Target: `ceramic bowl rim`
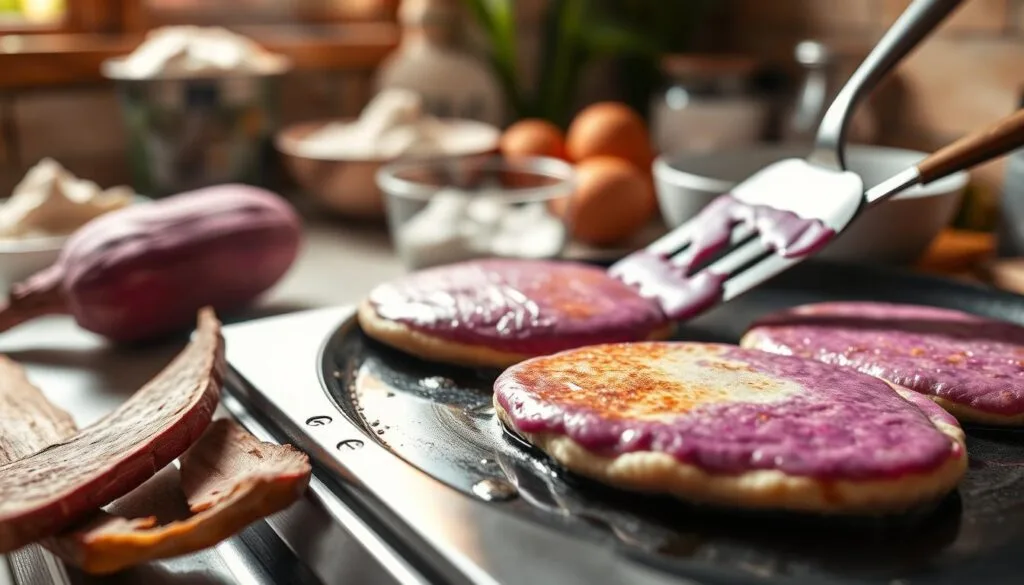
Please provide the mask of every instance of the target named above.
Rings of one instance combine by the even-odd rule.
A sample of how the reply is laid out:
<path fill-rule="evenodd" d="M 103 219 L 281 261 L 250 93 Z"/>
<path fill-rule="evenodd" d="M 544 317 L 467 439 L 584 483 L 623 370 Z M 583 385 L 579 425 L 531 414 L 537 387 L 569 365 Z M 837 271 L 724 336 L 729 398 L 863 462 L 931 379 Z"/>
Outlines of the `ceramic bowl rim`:
<path fill-rule="evenodd" d="M 0 257 L 34 253 L 55 252 L 61 249 L 70 236 L 66 235 L 37 237 L 20 239 L 0 239 Z M 131 206 L 153 202 L 151 198 L 141 195 L 136 195 L 135 200 Z M 0 203 L 5 202 L 7 198 L 1 198 Z"/>
<path fill-rule="evenodd" d="M 786 156 L 793 154 L 800 147 L 791 145 L 775 144 L 765 144 L 740 149 L 703 153 L 663 153 L 658 155 L 653 164 L 653 173 L 658 180 L 676 186 L 712 193 L 725 193 L 738 183 L 732 181 L 713 177 L 681 169 L 677 165 L 681 159 L 699 160 L 724 156 L 737 157 L 742 160 L 746 156 L 777 152 Z M 969 181 L 969 171 L 963 170 L 925 185 L 915 186 L 895 196 L 894 199 L 903 200 L 952 195 L 964 189 Z M 917 150 L 877 145 L 851 144 L 846 149 L 848 158 L 855 153 L 862 156 L 897 155 L 920 160 L 926 157 L 929 153 Z"/>

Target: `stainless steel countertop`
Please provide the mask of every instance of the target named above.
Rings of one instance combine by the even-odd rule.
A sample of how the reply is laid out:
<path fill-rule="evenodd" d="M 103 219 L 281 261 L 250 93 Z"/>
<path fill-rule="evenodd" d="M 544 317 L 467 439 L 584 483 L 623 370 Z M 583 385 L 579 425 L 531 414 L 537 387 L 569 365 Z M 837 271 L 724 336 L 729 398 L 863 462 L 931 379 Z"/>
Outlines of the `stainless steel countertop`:
<path fill-rule="evenodd" d="M 106 579 L 90 579 L 65 567 L 35 545 L 8 557 L 0 556 L 0 584 L 122 582 L 210 584 L 231 583 L 317 582 L 344 582 L 370 585 L 392 582 L 354 539 L 336 531 L 310 502 L 302 502 L 211 550 L 186 557 L 146 565 Z M 161 369 L 182 347 L 178 344 L 131 350 L 117 350 L 107 346 L 101 338 L 77 328 L 70 317 L 47 317 L 0 335 L 0 351 L 25 366 L 29 376 L 53 401 L 71 412 L 80 426 L 87 425 L 112 410 Z M 391 250 L 384 227 L 309 221 L 304 251 L 290 273 L 255 311 L 253 316 L 355 302 L 374 284 L 404 272 Z M 274 533 L 306 533 L 307 537 L 288 543 L 324 561 L 314 575 L 295 556 Z"/>

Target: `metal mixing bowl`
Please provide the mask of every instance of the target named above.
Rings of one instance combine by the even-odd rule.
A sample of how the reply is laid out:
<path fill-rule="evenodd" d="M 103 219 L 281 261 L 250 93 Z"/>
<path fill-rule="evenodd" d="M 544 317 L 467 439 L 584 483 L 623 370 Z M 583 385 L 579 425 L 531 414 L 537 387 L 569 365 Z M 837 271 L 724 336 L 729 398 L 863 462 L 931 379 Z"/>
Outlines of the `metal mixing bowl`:
<path fill-rule="evenodd" d="M 267 180 L 264 172 L 273 156 L 271 141 L 277 126 L 280 78 L 288 69 L 286 61 L 270 72 L 261 74 L 237 73 L 191 77 L 162 77 L 147 79 L 118 77 L 117 59 L 113 59 L 104 64 L 104 73 L 114 81 L 119 94 L 128 136 L 128 148 L 134 188 L 138 192 L 157 197 L 174 194 L 216 184 L 238 182 L 261 185 Z"/>

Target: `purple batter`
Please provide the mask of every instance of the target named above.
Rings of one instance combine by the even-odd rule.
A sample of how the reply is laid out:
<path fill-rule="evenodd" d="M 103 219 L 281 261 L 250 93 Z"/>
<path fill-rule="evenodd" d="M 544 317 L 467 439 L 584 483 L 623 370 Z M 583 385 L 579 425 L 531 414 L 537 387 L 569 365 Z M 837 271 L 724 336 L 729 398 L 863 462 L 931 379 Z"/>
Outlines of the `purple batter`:
<path fill-rule="evenodd" d="M 369 302 L 380 317 L 402 323 L 410 328 L 452 341 L 481 345 L 498 350 L 531 355 L 545 354 L 589 344 L 641 340 L 667 325 L 667 321 L 656 303 L 643 297 L 599 268 L 579 263 L 536 260 L 495 260 L 464 262 L 423 270 L 375 288 L 369 295 Z"/>
<path fill-rule="evenodd" d="M 742 224 L 755 230 L 764 244 L 787 258 L 809 255 L 821 249 L 834 235 L 834 231 L 819 220 L 802 218 L 791 212 L 760 205 L 750 205 L 727 194 L 718 197 L 704 208 L 691 222 L 696 226 L 688 248 L 670 263 L 646 250 L 632 254 L 611 267 L 609 273 L 631 285 L 640 287 L 643 295 L 657 299 L 666 315 L 673 320 L 687 319 L 706 310 L 721 298 L 722 285 L 728 276 L 705 270 L 694 275 L 694 270 L 729 244 L 732 231 L 737 225 Z"/>
<path fill-rule="evenodd" d="M 609 455 L 640 451 L 668 453 L 678 460 L 716 473 L 738 473 L 761 469 L 777 469 L 789 474 L 828 479 L 878 479 L 934 470 L 951 458 L 965 456 L 960 445 L 935 428 L 934 422 L 957 423 L 933 404 L 916 406 L 901 397 L 882 380 L 810 360 L 721 345 L 660 342 L 615 345 L 599 353 L 590 348 L 529 360 L 507 369 L 495 382 L 495 398 L 521 432 L 564 434 L 594 453 Z M 732 401 L 711 383 L 704 387 L 659 393 L 674 380 L 659 378 L 657 372 L 644 366 L 652 360 L 663 359 L 690 348 L 719 350 L 725 359 L 746 364 L 749 370 L 773 379 L 796 382 L 803 391 L 765 404 Z M 625 414 L 623 409 L 636 406 L 637 400 L 645 400 L 656 413 L 676 413 L 668 420 L 643 420 Z M 701 363 L 712 379 L 716 369 L 732 367 L 710 358 Z"/>
<path fill-rule="evenodd" d="M 933 395 L 987 413 L 1010 416 L 1024 413 L 1024 328 L 1008 323 L 986 319 L 958 311 L 924 306 L 863 302 L 836 302 L 805 306 L 770 316 L 756 323 L 752 329 L 757 348 L 776 353 L 796 354 L 832 364 L 848 366 L 925 394 Z"/>

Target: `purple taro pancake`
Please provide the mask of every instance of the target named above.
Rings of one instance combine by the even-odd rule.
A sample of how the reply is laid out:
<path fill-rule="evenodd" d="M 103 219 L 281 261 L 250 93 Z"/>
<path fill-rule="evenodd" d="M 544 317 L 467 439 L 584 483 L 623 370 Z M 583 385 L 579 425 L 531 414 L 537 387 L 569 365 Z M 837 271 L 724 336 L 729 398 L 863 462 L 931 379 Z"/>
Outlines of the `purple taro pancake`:
<path fill-rule="evenodd" d="M 358 320 L 367 334 L 383 342 L 426 359 L 472 365 L 504 367 L 531 357 L 592 344 L 666 338 L 673 328 L 658 305 L 595 266 L 563 261 L 491 259 L 456 263 L 423 270 L 375 287 L 361 306 Z"/>
<path fill-rule="evenodd" d="M 671 494 L 684 499 L 744 507 L 842 513 L 895 511 L 938 498 L 954 488 L 967 467 L 963 435 L 955 419 L 932 402 L 909 390 L 897 390 L 883 380 L 807 359 L 771 354 L 730 345 L 675 342 L 640 342 L 591 346 L 528 360 L 506 369 L 494 384 L 494 404 L 503 423 L 573 471 L 624 489 Z"/>
<path fill-rule="evenodd" d="M 1008 323 L 984 318 L 959 311 L 925 306 L 871 302 L 831 302 L 800 306 L 765 317 L 754 324 L 740 344 L 773 353 L 802 356 L 823 362 L 855 369 L 928 396 L 960 420 L 990 424 L 1017 425 L 1024 423 L 1024 328 Z"/>

